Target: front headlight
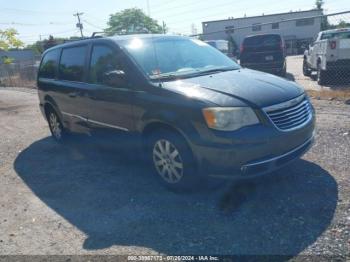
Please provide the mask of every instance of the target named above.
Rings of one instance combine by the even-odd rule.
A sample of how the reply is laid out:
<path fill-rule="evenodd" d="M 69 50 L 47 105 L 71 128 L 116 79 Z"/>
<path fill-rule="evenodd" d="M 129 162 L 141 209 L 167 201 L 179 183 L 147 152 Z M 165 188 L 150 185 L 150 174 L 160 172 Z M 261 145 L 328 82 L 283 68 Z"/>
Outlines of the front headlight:
<path fill-rule="evenodd" d="M 224 131 L 233 131 L 245 126 L 253 125 L 260 123 L 254 111 L 249 107 L 213 107 L 211 108 L 207 108 L 203 109 L 203 114 L 207 124 L 209 128 Z"/>

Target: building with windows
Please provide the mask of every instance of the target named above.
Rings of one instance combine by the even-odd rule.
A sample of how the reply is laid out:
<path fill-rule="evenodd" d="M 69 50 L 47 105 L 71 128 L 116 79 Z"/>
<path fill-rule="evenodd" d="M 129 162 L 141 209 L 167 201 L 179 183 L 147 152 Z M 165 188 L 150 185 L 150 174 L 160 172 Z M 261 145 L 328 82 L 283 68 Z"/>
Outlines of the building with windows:
<path fill-rule="evenodd" d="M 315 9 L 313 10 L 292 12 L 239 18 L 234 18 L 223 20 L 210 21 L 202 22 L 203 34 L 203 40 L 225 40 L 234 41 L 237 46 L 240 46 L 244 38 L 251 35 L 271 33 L 277 33 L 283 36 L 286 44 L 287 54 L 300 54 L 306 46 L 313 41 L 321 29 L 321 23 L 323 11 L 321 10 Z"/>

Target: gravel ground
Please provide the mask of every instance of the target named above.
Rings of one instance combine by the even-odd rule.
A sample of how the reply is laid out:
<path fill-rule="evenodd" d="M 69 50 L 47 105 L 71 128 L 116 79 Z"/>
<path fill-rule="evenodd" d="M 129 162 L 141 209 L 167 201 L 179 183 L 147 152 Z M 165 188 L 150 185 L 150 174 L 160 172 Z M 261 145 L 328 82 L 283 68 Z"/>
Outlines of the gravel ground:
<path fill-rule="evenodd" d="M 316 72 L 313 72 L 313 76 L 311 77 L 304 76 L 302 71 L 303 65 L 303 55 L 297 55 L 295 56 L 289 56 L 286 58 L 287 64 L 287 78 L 295 81 L 306 89 L 309 90 L 314 90 L 318 91 L 323 90 L 333 90 L 346 89 L 350 88 L 350 84 L 349 82 L 350 76 L 348 73 L 346 78 L 340 79 L 339 76 L 335 76 L 328 84 L 322 86 L 318 85 L 317 81 L 315 80 Z"/>
<path fill-rule="evenodd" d="M 161 187 L 144 166 L 140 164 L 126 148 L 108 148 L 90 143 L 88 138 L 77 138 L 64 145 L 57 144 L 49 136 L 48 128 L 39 111 L 35 90 L 15 89 L 0 89 L 0 255 L 13 254 L 215 254 L 249 254 L 262 255 L 281 254 L 291 256 L 316 255 L 349 257 L 350 251 L 350 106 L 341 102 L 316 100 L 312 101 L 317 111 L 317 132 L 316 143 L 302 159 L 268 177 L 240 185 L 228 185 L 217 190 L 188 194 L 174 194 Z"/>

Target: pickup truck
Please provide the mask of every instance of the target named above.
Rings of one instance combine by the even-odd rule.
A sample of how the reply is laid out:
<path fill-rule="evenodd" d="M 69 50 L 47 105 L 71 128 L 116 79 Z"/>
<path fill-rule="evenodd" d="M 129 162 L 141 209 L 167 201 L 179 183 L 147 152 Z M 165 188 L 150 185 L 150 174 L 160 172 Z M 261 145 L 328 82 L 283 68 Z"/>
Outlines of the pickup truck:
<path fill-rule="evenodd" d="M 317 80 L 320 85 L 326 84 L 330 76 L 336 74 L 345 72 L 350 78 L 350 28 L 345 28 L 341 29 L 337 29 L 324 31 L 320 32 L 315 40 L 304 53 L 303 68 L 303 74 L 306 76 L 311 76 L 312 71 L 317 71 Z"/>

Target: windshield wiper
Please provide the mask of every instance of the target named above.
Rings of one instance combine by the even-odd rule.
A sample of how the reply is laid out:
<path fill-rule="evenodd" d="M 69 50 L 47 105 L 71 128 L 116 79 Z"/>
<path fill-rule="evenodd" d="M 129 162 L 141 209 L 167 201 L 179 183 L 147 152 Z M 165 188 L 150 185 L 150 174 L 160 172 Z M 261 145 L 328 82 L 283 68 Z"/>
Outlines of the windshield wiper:
<path fill-rule="evenodd" d="M 215 73 L 228 71 L 237 70 L 240 68 L 230 67 L 228 68 L 216 68 L 200 71 L 199 70 L 198 74 L 206 74 Z"/>
<path fill-rule="evenodd" d="M 153 80 L 176 80 L 178 79 L 191 77 L 201 75 L 216 73 L 221 72 L 236 70 L 240 69 L 239 68 L 231 67 L 227 67 L 225 68 L 216 68 L 200 71 L 193 72 L 186 74 L 176 74 L 170 73 L 166 74 L 154 75 L 150 77 Z"/>
<path fill-rule="evenodd" d="M 180 78 L 180 76 L 175 74 L 165 74 L 163 75 L 156 75 L 149 77 L 153 80 L 175 80 L 179 78 Z"/>

